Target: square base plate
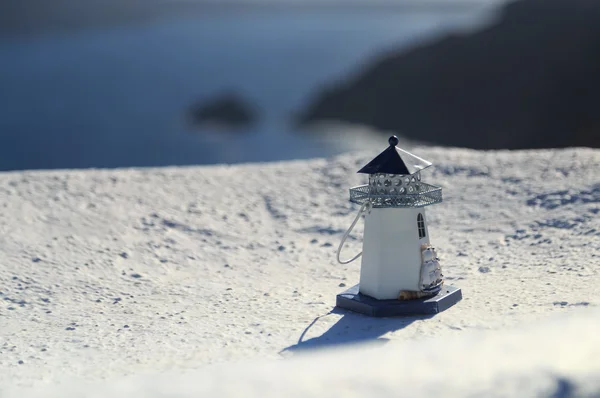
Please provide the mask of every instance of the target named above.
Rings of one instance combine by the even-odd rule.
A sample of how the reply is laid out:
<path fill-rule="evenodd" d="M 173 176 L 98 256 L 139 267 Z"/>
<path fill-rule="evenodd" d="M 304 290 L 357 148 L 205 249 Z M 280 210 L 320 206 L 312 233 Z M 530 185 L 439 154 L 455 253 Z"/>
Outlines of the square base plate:
<path fill-rule="evenodd" d="M 439 293 L 435 296 L 410 300 L 379 300 L 359 293 L 359 285 L 356 285 L 337 295 L 336 306 L 356 312 L 375 317 L 387 317 L 405 315 L 411 315 L 436 314 L 447 309 L 462 299 L 462 294 L 460 289 L 449 285 L 444 285 Z"/>

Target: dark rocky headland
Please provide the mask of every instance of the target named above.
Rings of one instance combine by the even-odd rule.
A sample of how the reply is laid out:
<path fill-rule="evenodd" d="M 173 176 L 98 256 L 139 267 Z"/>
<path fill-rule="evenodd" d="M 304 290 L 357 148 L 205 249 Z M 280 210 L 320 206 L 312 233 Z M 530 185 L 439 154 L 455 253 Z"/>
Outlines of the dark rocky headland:
<path fill-rule="evenodd" d="M 406 51 L 383 54 L 357 76 L 325 88 L 300 115 L 299 123 L 305 125 L 320 121 L 340 121 L 368 125 L 385 131 L 395 131 L 407 137 L 436 144 L 484 149 L 504 148 L 511 149 L 579 146 L 600 147 L 600 2 L 591 0 L 523 0 L 504 6 L 495 23 L 477 32 L 460 35 L 449 35 L 434 42 Z"/>

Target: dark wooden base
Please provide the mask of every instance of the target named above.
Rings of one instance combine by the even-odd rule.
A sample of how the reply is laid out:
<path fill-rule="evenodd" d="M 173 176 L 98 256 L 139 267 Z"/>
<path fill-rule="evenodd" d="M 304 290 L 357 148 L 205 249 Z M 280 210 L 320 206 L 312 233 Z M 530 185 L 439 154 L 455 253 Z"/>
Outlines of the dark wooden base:
<path fill-rule="evenodd" d="M 386 317 L 412 315 L 427 315 L 436 314 L 447 309 L 462 299 L 462 294 L 460 289 L 449 285 L 444 285 L 438 294 L 434 296 L 425 298 L 404 301 L 392 299 L 393 300 L 379 300 L 359 293 L 359 285 L 356 285 L 337 295 L 336 306 L 356 312 L 375 317 Z"/>

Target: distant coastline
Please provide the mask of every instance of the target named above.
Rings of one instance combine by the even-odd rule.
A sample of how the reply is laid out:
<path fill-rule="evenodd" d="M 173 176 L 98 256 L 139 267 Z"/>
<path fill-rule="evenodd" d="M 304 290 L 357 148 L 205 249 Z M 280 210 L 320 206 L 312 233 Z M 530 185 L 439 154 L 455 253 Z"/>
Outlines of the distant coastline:
<path fill-rule="evenodd" d="M 600 3 L 586 0 L 567 2 L 560 0 L 520 0 L 504 6 L 490 25 L 471 32 L 453 32 L 414 47 L 388 50 L 374 57 L 359 73 L 334 80 L 323 88 L 300 114 L 300 126 L 307 126 L 314 122 L 333 121 L 365 125 L 378 130 L 401 132 L 409 139 L 419 139 L 433 145 L 454 146 L 476 149 L 522 149 L 580 147 L 600 147 L 600 119 L 595 105 L 599 102 L 600 80 L 596 72 L 600 66 L 598 39 L 600 35 Z"/>

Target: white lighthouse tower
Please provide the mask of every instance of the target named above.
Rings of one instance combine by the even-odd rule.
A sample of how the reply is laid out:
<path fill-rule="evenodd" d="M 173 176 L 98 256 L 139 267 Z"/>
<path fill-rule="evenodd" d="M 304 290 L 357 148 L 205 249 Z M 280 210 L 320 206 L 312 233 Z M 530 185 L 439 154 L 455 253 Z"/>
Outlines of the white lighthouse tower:
<path fill-rule="evenodd" d="M 445 287 L 439 261 L 435 249 L 431 246 L 425 207 L 442 201 L 442 189 L 423 182 L 421 172 L 433 164 L 399 148 L 397 137 L 393 136 L 389 140 L 389 147 L 358 171 L 369 175 L 368 185 L 350 188 L 350 201 L 363 205 L 355 223 L 364 212 L 365 224 L 360 279 L 360 284 L 338 296 L 337 305 L 372 315 L 384 316 L 408 313 L 436 313 L 450 306 L 462 298 L 460 290 L 453 287 Z M 382 303 L 388 310 L 382 310 Z"/>

